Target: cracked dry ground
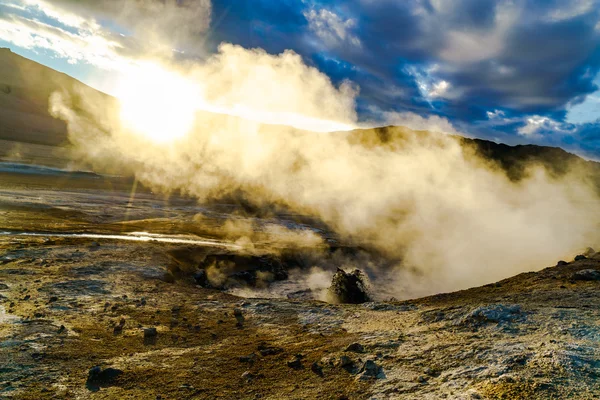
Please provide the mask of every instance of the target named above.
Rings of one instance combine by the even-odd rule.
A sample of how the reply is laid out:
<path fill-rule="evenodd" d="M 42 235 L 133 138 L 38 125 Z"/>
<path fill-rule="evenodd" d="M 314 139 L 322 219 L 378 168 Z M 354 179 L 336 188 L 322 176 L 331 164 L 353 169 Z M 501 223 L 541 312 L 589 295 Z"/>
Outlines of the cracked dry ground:
<path fill-rule="evenodd" d="M 533 273 L 526 273 L 494 284 L 455 293 L 402 302 L 343 305 L 270 299 L 242 299 L 185 282 L 165 283 L 164 252 L 172 247 L 155 243 L 126 243 L 105 241 L 96 246 L 89 240 L 67 238 L 52 240 L 6 236 L 0 238 L 0 397 L 20 399 L 70 398 L 113 399 L 289 399 L 346 399 L 485 398 L 529 399 L 600 398 L 599 307 L 600 281 L 574 280 L 575 271 L 600 269 L 597 256 Z M 86 381 L 93 366 L 122 370 L 121 375 L 94 386 Z M 144 328 L 155 327 L 158 335 L 144 339 Z"/>

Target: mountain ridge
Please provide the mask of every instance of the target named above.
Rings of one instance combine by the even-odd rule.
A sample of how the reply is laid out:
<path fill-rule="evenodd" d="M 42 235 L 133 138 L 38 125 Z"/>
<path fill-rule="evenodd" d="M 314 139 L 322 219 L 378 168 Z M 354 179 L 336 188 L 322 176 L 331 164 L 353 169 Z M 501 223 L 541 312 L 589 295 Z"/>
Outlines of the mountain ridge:
<path fill-rule="evenodd" d="M 0 151 L 0 160 L 47 164 L 54 167 L 70 161 L 63 150 L 69 143 L 67 127 L 64 121 L 54 118 L 49 111 L 49 99 L 51 94 L 57 91 L 63 91 L 68 93 L 75 109 L 89 98 L 113 108 L 118 100 L 81 82 L 67 74 L 60 72 L 15 53 L 8 48 L 0 48 L 0 140 L 6 143 Z M 574 165 L 589 171 L 593 175 L 598 175 L 597 181 L 600 187 L 600 163 L 584 159 L 559 147 L 540 146 L 531 144 L 513 146 L 481 139 L 455 136 L 463 146 L 470 147 L 483 158 L 494 161 L 505 170 L 511 179 L 521 179 L 528 163 L 535 162 L 541 164 L 555 174 L 562 175 Z M 354 130 L 347 133 L 350 140 L 369 146 L 375 137 L 381 144 L 396 140 L 403 140 L 400 136 L 410 134 L 435 135 L 427 131 L 417 131 L 404 127 L 389 126 Z M 60 160 L 52 161 L 48 155 L 42 152 L 60 153 Z M 29 156 L 14 160 L 14 148 Z"/>

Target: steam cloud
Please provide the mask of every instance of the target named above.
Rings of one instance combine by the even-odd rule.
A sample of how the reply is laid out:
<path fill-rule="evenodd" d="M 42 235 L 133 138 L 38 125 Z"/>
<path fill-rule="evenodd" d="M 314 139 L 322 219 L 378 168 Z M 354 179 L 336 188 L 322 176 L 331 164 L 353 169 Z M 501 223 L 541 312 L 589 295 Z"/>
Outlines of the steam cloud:
<path fill-rule="evenodd" d="M 336 88 L 325 75 L 303 63 L 300 57 L 289 51 L 277 56 L 224 43 L 217 54 L 202 62 L 189 63 L 177 72 L 204 89 L 204 111 L 196 112 L 194 125 L 188 135 L 170 143 L 155 144 L 125 128 L 119 120 L 118 111 L 88 99 L 74 111 L 71 97 L 57 92 L 51 101 L 54 115 L 67 121 L 74 150 L 80 158 L 100 171 L 134 173 L 140 181 L 156 190 L 183 192 L 204 201 L 241 191 L 258 204 L 281 204 L 299 213 L 317 216 L 345 240 L 369 246 L 397 262 L 394 267 L 378 271 L 381 282 L 372 281 L 375 291 L 402 298 L 464 288 L 501 279 L 517 273 L 552 265 L 559 259 L 575 254 L 598 239 L 598 199 L 591 188 L 568 176 L 559 180 L 549 177 L 542 169 L 532 166 L 526 179 L 514 183 L 494 166 L 465 150 L 452 136 L 415 134 L 406 129 L 396 128 L 405 135 L 403 140 L 383 141 L 372 132 L 313 133 L 296 129 L 307 122 L 320 128 L 323 121 L 341 127 L 356 126 L 355 97 L 357 88 L 348 82 Z M 448 131 L 454 128 L 439 118 L 425 119 L 405 114 L 389 116 L 414 124 L 416 128 Z M 366 259 L 358 258 L 353 266 L 373 271 L 379 267 Z M 323 271 L 315 264 L 314 277 L 323 277 Z"/>

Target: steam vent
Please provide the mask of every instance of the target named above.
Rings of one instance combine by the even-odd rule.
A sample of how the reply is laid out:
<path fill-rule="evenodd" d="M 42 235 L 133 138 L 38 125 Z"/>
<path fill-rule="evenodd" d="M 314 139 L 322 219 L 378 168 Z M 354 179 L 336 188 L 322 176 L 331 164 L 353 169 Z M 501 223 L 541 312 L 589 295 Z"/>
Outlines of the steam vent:
<path fill-rule="evenodd" d="M 600 0 L 0 0 L 0 400 L 315 400 L 600 400 L 600 113 Z"/>

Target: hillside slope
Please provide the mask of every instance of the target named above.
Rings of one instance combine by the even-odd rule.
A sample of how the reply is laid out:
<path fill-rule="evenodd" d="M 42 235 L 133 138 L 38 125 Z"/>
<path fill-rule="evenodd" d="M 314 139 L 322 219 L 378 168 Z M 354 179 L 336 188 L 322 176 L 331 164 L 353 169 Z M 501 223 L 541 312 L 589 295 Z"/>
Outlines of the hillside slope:
<path fill-rule="evenodd" d="M 68 166 L 72 161 L 66 148 L 69 142 L 66 124 L 62 121 L 51 117 L 49 110 L 49 97 L 56 91 L 68 93 L 76 110 L 86 109 L 86 103 L 105 104 L 104 110 L 117 105 L 116 99 L 92 88 L 67 75 L 18 55 L 5 48 L 0 48 L 0 161 L 15 161 L 28 164 L 39 164 L 60 167 Z M 600 164 L 584 160 L 559 148 L 530 145 L 520 146 L 510 146 L 480 139 L 459 138 L 463 146 L 474 149 L 475 153 L 498 164 L 513 179 L 519 179 L 523 176 L 526 166 L 532 162 L 540 164 L 556 175 L 561 175 L 574 168 L 584 172 L 584 176 L 591 180 L 600 187 Z M 417 132 L 403 127 L 383 127 L 379 128 L 357 130 L 347 133 L 348 140 L 368 147 L 392 145 L 400 150 L 406 137 L 437 135 L 421 131 Z M 203 118 L 203 114 L 199 114 L 197 118 Z"/>

